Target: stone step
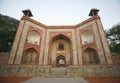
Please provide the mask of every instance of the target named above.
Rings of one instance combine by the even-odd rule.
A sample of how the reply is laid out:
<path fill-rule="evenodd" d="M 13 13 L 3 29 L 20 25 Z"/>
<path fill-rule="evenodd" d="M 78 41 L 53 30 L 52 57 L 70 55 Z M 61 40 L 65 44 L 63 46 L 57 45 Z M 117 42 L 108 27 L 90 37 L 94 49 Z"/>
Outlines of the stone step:
<path fill-rule="evenodd" d="M 50 74 L 62 75 L 66 75 L 68 73 L 65 71 L 51 71 Z"/>
<path fill-rule="evenodd" d="M 65 67 L 55 67 L 51 68 L 51 70 L 67 70 L 67 68 Z"/>
<path fill-rule="evenodd" d="M 50 73 L 50 75 L 67 75 L 67 73 Z"/>
<path fill-rule="evenodd" d="M 65 75 L 50 75 L 47 77 L 52 78 L 65 78 L 69 76 Z"/>
<path fill-rule="evenodd" d="M 67 73 L 67 69 L 65 68 L 51 68 L 50 73 L 51 76 L 57 76 L 61 77 L 65 76 L 66 78 Z"/>

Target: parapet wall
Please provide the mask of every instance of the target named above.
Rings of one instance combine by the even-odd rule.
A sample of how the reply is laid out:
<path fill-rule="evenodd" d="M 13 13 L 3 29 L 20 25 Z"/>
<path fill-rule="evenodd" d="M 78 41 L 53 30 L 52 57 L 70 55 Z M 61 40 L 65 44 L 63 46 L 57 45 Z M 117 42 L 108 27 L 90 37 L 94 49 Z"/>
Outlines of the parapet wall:
<path fill-rule="evenodd" d="M 0 52 L 0 65 L 3 64 L 7 64 L 9 56 L 9 52 Z"/>
<path fill-rule="evenodd" d="M 1 65 L 0 68 L 0 76 L 5 76 L 20 77 L 71 77 L 69 78 L 74 77 L 120 77 L 120 66 L 102 66 L 104 65 L 100 66 L 95 65 L 91 66 L 85 66 L 75 67 L 59 68 L 44 67 L 38 66 L 30 66 L 22 65 L 24 66 L 14 65 L 15 66 L 11 65 Z"/>
<path fill-rule="evenodd" d="M 114 65 L 120 65 L 120 55 L 112 55 L 112 60 Z"/>

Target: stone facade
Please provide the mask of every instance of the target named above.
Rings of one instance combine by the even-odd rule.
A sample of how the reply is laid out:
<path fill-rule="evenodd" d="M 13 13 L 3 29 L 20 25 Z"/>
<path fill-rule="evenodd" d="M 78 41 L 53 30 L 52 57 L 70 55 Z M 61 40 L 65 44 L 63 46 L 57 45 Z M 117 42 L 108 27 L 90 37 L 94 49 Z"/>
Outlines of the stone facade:
<path fill-rule="evenodd" d="M 34 20 L 27 16 L 23 16 L 20 21 L 16 35 L 14 41 L 10 54 L 6 56 L 1 55 L 0 58 L 1 58 L 0 63 L 0 76 L 3 77 L 55 77 L 65 77 L 69 78 L 80 77 L 110 77 L 120 77 L 120 72 L 119 59 L 118 62 L 115 62 L 116 57 L 111 57 L 111 55 L 107 41 L 102 25 L 100 18 L 98 15 L 93 15 L 95 16 L 92 16 L 88 19 L 76 25 L 70 26 L 48 26 Z"/>
<path fill-rule="evenodd" d="M 65 66 L 77 66 L 87 64 L 108 64 L 112 64 L 112 61 L 110 52 L 103 29 L 100 19 L 101 18 L 97 15 L 86 20 L 79 24 L 72 26 L 47 26 L 40 23 L 26 16 L 23 16 L 19 25 L 15 39 L 10 55 L 9 59 L 8 64 L 20 64 L 27 63 L 45 66 L 49 66 L 51 65 L 54 67 L 58 66 L 57 65 L 57 57 L 60 55 L 64 57 Z M 63 50 L 59 50 L 59 47 L 60 43 L 63 44 L 64 49 Z M 27 56 L 28 54 L 28 58 Z M 25 61 L 26 59 L 26 63 Z"/>

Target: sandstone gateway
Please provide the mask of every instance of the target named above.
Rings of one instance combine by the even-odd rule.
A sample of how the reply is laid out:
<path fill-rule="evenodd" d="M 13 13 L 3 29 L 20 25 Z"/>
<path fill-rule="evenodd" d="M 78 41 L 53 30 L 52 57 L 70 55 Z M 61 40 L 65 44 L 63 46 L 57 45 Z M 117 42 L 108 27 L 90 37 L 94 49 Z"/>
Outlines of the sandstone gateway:
<path fill-rule="evenodd" d="M 13 83 L 12 79 L 13 80 L 15 81 L 14 83 L 18 83 L 32 77 L 53 78 L 81 78 L 81 77 L 88 81 L 90 83 L 114 83 L 120 83 L 120 66 L 117 66 L 113 65 L 113 60 L 112 62 L 111 54 L 103 28 L 100 18 L 98 14 L 99 9 L 91 9 L 90 13 L 89 14 L 90 18 L 78 24 L 71 26 L 48 26 L 34 20 L 29 17 L 33 16 L 30 10 L 23 10 L 24 16 L 22 17 L 18 27 L 12 48 L 6 64 L 1 64 L 0 67 L 0 79 L 3 83 L 10 83 L 10 80 L 12 81 L 11 83 Z M 96 82 L 95 80 L 100 80 Z M 6 82 L 5 81 L 6 78 Z"/>

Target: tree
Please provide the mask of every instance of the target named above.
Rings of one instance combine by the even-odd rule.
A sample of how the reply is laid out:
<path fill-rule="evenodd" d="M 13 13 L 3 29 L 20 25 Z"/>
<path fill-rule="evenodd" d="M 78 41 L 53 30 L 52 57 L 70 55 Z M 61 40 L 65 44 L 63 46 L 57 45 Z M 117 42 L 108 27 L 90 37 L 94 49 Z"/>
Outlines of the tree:
<path fill-rule="evenodd" d="M 108 30 L 106 32 L 106 36 L 107 34 L 108 41 L 110 45 L 111 52 L 115 54 L 120 54 L 120 23 L 114 26 Z"/>
<path fill-rule="evenodd" d="M 18 26 L 19 21 L 11 17 L 2 15 L 1 13 L 0 16 L 0 52 L 9 52 L 13 42 L 16 31 L 16 30 Z"/>

